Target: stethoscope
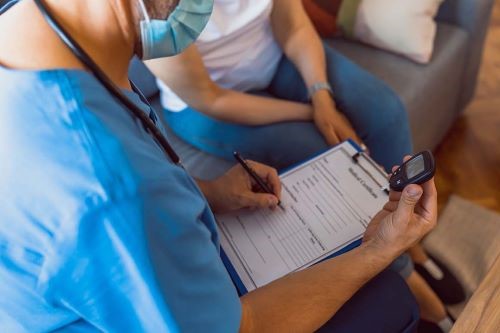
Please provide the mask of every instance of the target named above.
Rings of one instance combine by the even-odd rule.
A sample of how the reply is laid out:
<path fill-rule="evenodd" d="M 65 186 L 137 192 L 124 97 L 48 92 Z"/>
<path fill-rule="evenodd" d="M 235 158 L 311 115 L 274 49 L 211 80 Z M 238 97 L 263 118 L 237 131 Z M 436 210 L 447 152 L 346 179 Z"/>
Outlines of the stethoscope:
<path fill-rule="evenodd" d="M 138 88 L 130 81 L 133 90 L 138 94 L 142 101 L 148 105 L 151 111 L 151 115 L 149 116 L 125 95 L 107 76 L 75 40 L 71 37 L 69 33 L 63 29 L 61 25 L 50 12 L 42 0 L 34 0 L 44 18 L 48 23 L 52 29 L 77 58 L 88 68 L 108 91 L 124 106 L 132 113 L 132 115 L 140 120 L 144 127 L 153 137 L 160 146 L 166 155 L 177 165 L 181 164 L 179 157 L 168 141 L 155 124 L 155 115 L 150 103 Z"/>

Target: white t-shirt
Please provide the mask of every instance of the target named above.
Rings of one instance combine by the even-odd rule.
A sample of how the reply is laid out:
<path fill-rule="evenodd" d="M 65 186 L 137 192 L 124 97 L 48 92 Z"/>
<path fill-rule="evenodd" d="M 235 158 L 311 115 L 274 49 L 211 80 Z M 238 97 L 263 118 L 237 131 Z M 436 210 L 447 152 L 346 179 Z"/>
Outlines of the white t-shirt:
<path fill-rule="evenodd" d="M 215 0 L 213 12 L 208 24 L 195 44 L 202 56 L 204 64 L 212 80 L 222 87 L 239 91 L 257 90 L 266 88 L 270 83 L 275 73 L 282 54 L 281 49 L 274 37 L 271 26 L 270 17 L 273 6 L 273 0 Z M 164 108 L 170 111 L 180 111 L 188 106 L 171 89 L 158 79 L 158 84 L 160 88 L 162 104 Z"/>

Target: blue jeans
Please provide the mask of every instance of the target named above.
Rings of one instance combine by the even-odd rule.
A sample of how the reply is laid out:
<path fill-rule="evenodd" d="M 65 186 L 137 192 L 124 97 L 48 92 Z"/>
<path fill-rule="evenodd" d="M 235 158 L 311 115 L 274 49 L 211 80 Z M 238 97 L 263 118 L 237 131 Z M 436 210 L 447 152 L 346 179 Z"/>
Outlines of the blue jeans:
<path fill-rule="evenodd" d="M 303 121 L 293 121 L 261 126 L 244 126 L 217 120 L 188 107 L 180 112 L 165 112 L 165 119 L 176 135 L 192 145 L 203 151 L 229 160 L 233 159 L 232 152 L 236 150 L 246 157 L 281 169 L 302 161 L 329 147 L 313 122 Z M 340 111 L 345 114 L 360 137 L 370 150 L 371 156 L 388 170 L 394 165 L 399 164 L 404 155 L 412 153 L 412 145 L 407 115 L 404 107 L 398 97 L 386 84 L 325 44 L 329 82 L 334 90 L 336 103 Z M 304 103 L 308 102 L 307 89 L 298 71 L 291 61 L 284 56 L 271 83 L 266 90 L 254 93 Z"/>
<path fill-rule="evenodd" d="M 286 122 L 262 126 L 244 126 L 217 120 L 188 107 L 180 112 L 165 111 L 165 120 L 176 135 L 188 143 L 205 152 L 233 161 L 233 151 L 239 151 L 245 157 L 274 167 L 279 170 L 298 163 L 327 149 L 328 145 L 314 123 L 305 121 Z M 412 145 L 406 111 L 399 99 L 386 84 L 328 46 L 324 44 L 327 63 L 328 79 L 335 92 L 335 100 L 339 110 L 345 114 L 360 137 L 370 150 L 371 156 L 388 170 L 393 166 L 401 163 L 403 156 L 412 152 Z M 308 102 L 307 89 L 301 76 L 291 61 L 283 56 L 272 81 L 266 90 L 253 93 L 304 103 Z M 405 278 L 413 271 L 413 265 L 409 256 L 405 254 L 396 259 L 390 268 Z"/>

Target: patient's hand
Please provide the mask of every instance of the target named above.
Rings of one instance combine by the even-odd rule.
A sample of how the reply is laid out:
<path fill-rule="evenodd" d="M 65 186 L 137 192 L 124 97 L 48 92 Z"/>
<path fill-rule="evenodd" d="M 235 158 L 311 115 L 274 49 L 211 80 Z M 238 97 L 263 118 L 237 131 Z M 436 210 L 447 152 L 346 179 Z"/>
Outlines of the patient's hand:
<path fill-rule="evenodd" d="M 252 161 L 247 161 L 248 165 L 273 189 L 274 194 L 261 193 L 257 191 L 258 188 L 251 177 L 247 173 L 242 166 L 237 165 L 230 169 L 226 174 L 215 180 L 207 182 L 203 181 L 198 181 L 199 185 L 206 197 L 213 211 L 217 213 L 232 211 L 244 208 L 270 208 L 275 209 L 281 196 L 281 184 L 276 170 L 268 166 Z"/>
<path fill-rule="evenodd" d="M 335 103 L 327 91 L 319 91 L 313 98 L 313 109 L 314 107 L 313 118 L 316 126 L 323 136 L 329 145 L 335 145 L 348 139 L 352 139 L 359 144 L 363 144 L 362 143 L 352 126 L 345 116 L 336 109 Z"/>
<path fill-rule="evenodd" d="M 435 227 L 437 220 L 437 192 L 433 178 L 421 186 L 413 184 L 408 186 L 401 192 L 390 191 L 389 201 L 377 215 L 373 219 L 366 230 L 363 241 L 369 243 L 377 248 L 382 250 L 392 256 L 396 256 L 415 244 L 424 236 Z"/>

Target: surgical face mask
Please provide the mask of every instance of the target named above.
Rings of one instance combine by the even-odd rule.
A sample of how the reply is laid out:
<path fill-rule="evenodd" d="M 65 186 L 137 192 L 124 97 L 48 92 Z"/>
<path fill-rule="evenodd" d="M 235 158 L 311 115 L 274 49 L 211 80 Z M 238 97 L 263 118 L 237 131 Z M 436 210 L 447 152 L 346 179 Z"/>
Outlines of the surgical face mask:
<path fill-rule="evenodd" d="M 143 0 L 139 0 L 140 6 L 143 12 L 144 18 L 140 23 L 140 27 L 143 49 L 143 60 L 172 56 L 179 54 L 197 39 L 207 24 L 211 15 L 213 8 L 213 0 L 180 0 L 178 5 L 166 20 L 150 19 Z"/>

